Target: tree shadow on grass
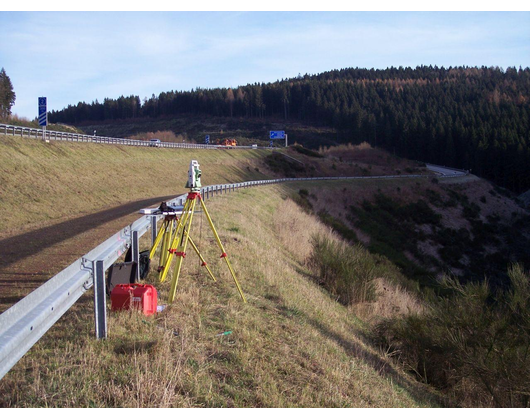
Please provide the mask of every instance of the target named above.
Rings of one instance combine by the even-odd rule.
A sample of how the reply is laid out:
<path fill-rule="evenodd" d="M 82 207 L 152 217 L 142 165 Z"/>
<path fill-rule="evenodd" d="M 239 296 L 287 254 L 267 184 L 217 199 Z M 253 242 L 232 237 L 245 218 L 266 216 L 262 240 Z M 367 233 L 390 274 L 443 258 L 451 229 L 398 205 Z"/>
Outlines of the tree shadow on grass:
<path fill-rule="evenodd" d="M 41 252 L 45 249 L 109 222 L 139 211 L 142 208 L 148 207 L 160 202 L 172 199 L 175 195 L 170 196 L 157 197 L 141 200 L 131 202 L 95 213 L 79 217 L 56 224 L 0 240 L 0 270 L 18 261 Z M 109 232 L 108 236 L 110 236 L 115 232 Z"/>
<path fill-rule="evenodd" d="M 385 360 L 375 352 L 371 352 L 354 341 L 347 338 L 321 322 L 308 316 L 303 314 L 307 322 L 319 331 L 325 337 L 337 343 L 345 350 L 348 355 L 362 360 L 370 366 L 381 376 L 391 381 L 406 391 L 419 405 L 423 404 L 443 407 L 449 404 L 445 399 L 431 391 L 405 374 L 397 371 L 389 362 Z M 359 336 L 359 331 L 352 331 L 352 335 Z"/>

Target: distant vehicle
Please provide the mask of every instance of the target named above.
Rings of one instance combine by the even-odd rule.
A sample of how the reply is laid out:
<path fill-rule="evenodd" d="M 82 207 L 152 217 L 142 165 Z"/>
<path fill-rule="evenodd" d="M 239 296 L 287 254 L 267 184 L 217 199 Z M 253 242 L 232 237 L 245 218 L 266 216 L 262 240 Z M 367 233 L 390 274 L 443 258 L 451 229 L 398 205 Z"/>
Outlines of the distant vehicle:
<path fill-rule="evenodd" d="M 161 144 L 161 140 L 159 139 L 150 139 L 150 147 L 160 147 Z"/>
<path fill-rule="evenodd" d="M 257 147 L 257 144 L 253 144 L 252 147 L 252 149 L 257 149 L 258 145 Z"/>
<path fill-rule="evenodd" d="M 236 140 L 231 138 L 226 138 L 228 139 L 224 139 L 221 143 L 222 145 L 231 147 L 233 146 L 237 146 L 237 142 Z"/>

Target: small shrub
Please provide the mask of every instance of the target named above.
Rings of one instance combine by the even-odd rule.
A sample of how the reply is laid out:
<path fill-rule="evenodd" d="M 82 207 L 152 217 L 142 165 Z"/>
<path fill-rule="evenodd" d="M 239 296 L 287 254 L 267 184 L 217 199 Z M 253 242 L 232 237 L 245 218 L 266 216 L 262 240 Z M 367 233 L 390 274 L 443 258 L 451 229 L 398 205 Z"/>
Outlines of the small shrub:
<path fill-rule="evenodd" d="M 353 243 L 359 242 L 356 233 L 347 226 L 341 221 L 331 216 L 328 212 L 323 210 L 318 213 L 318 215 L 321 221 L 332 228 L 335 231 L 341 235 L 341 237 Z"/>
<path fill-rule="evenodd" d="M 518 407 L 530 407 L 530 395 L 528 391 L 530 380 L 530 368 L 528 361 L 530 342 L 530 277 L 518 264 L 507 270 L 512 286 L 507 292 L 492 293 L 486 282 L 462 285 L 456 280 L 447 277 L 441 282 L 446 293 L 433 301 L 430 311 L 422 315 L 411 315 L 379 323 L 373 330 L 378 343 L 398 355 L 406 367 L 424 381 L 452 393 L 458 398 L 473 406 Z M 464 381 L 467 394 L 458 394 Z"/>
<path fill-rule="evenodd" d="M 292 146 L 294 150 L 298 152 L 299 153 L 312 157 L 322 158 L 325 157 L 321 154 L 313 150 L 307 149 L 305 148 L 301 145 L 295 144 L 297 145 Z"/>
<path fill-rule="evenodd" d="M 342 242 L 335 241 L 325 236 L 317 235 L 312 238 L 312 251 L 308 263 L 320 280 L 321 285 L 333 295 L 337 296 L 338 301 L 345 305 L 375 300 L 374 272 L 375 268 L 374 260 L 369 257 L 369 253 L 360 245 L 349 245 Z"/>
<path fill-rule="evenodd" d="M 466 219 L 471 220 L 477 219 L 479 217 L 481 209 L 480 208 L 476 203 L 465 203 L 463 206 L 462 214 Z"/>
<path fill-rule="evenodd" d="M 291 196 L 292 200 L 302 208 L 305 212 L 309 214 L 312 213 L 313 209 L 313 205 L 311 203 L 308 198 L 309 194 L 307 190 L 301 189 L 298 195 L 294 194 Z"/>

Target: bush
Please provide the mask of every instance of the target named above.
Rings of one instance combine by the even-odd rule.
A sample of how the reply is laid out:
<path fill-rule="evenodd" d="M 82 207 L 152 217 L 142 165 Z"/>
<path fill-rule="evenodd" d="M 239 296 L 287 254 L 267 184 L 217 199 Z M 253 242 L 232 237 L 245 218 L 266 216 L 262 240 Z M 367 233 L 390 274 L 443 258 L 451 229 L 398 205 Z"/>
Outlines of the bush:
<path fill-rule="evenodd" d="M 325 157 L 323 155 L 313 150 L 304 148 L 302 145 L 295 144 L 297 145 L 293 145 L 292 148 L 299 153 L 309 156 L 314 157 L 321 158 Z"/>
<path fill-rule="evenodd" d="M 374 282 L 375 262 L 361 245 L 350 245 L 322 236 L 314 236 L 312 240 L 312 251 L 308 263 L 320 280 L 320 284 L 333 295 L 337 296 L 338 301 L 345 305 L 361 302 L 371 301 L 375 299 L 375 287 Z"/>
<path fill-rule="evenodd" d="M 322 210 L 323 211 L 318 212 L 318 216 L 322 222 L 331 227 L 335 231 L 343 238 L 353 243 L 359 242 L 356 233 L 346 225 L 339 219 L 335 218 L 326 211 Z"/>
<path fill-rule="evenodd" d="M 492 293 L 486 282 L 463 285 L 448 277 L 441 282 L 445 290 L 444 297 L 439 297 L 433 302 L 431 311 L 423 315 L 412 315 L 378 324 L 374 331 L 380 345 L 398 353 L 401 361 L 423 380 L 441 389 L 449 390 L 457 398 L 473 406 L 518 407 L 530 407 L 530 394 L 528 386 L 530 381 L 530 278 L 519 265 L 513 265 L 508 272 L 512 287 L 507 292 Z"/>
<path fill-rule="evenodd" d="M 313 206 L 309 200 L 309 194 L 307 190 L 300 189 L 298 194 L 292 194 L 291 196 L 292 200 L 300 206 L 306 213 L 310 214 L 313 210 Z"/>

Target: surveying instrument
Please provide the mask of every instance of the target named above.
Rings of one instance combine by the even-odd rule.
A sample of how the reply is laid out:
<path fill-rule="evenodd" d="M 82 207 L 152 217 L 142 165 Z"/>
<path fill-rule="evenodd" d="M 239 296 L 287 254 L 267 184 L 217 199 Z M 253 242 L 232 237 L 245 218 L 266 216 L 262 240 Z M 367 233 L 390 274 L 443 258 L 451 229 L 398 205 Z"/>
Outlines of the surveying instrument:
<path fill-rule="evenodd" d="M 186 253 L 188 242 L 197 254 L 201 262 L 201 266 L 205 267 L 212 281 L 217 281 L 190 235 L 194 213 L 198 200 L 222 253 L 220 257 L 224 259 L 232 276 L 242 300 L 246 302 L 245 297 L 236 277 L 225 250 L 206 207 L 201 192 L 201 172 L 197 160 L 192 160 L 189 167 L 186 188 L 190 189 L 183 207 L 171 207 L 162 203 L 159 209 L 165 216 L 149 254 L 151 260 L 154 256 L 160 244 L 161 245 L 158 271 L 160 282 L 165 282 L 172 262 L 176 257 L 176 264 L 174 268 L 168 300 L 168 303 L 173 303 L 181 269 Z"/>

